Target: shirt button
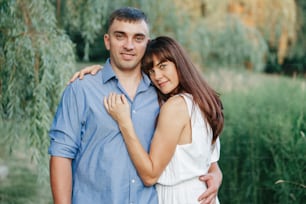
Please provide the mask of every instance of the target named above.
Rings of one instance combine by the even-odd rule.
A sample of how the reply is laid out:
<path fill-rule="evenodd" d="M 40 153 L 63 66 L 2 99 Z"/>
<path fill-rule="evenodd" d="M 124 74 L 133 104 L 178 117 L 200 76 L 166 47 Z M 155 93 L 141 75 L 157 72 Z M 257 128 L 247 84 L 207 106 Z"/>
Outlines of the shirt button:
<path fill-rule="evenodd" d="M 134 113 L 136 113 L 136 110 L 131 111 Z"/>
<path fill-rule="evenodd" d="M 130 181 L 133 183 L 135 183 L 135 180 L 133 179 Z"/>

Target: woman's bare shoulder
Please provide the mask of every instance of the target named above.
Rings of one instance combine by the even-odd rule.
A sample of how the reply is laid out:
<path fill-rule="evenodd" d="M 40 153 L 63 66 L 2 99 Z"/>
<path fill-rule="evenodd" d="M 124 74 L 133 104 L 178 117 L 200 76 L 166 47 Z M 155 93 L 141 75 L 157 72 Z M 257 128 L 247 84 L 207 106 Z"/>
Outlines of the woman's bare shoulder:
<path fill-rule="evenodd" d="M 171 97 L 162 105 L 161 110 L 162 111 L 166 111 L 168 113 L 170 112 L 174 114 L 187 113 L 188 115 L 188 112 L 187 105 L 183 96 L 179 95 L 176 95 Z"/>

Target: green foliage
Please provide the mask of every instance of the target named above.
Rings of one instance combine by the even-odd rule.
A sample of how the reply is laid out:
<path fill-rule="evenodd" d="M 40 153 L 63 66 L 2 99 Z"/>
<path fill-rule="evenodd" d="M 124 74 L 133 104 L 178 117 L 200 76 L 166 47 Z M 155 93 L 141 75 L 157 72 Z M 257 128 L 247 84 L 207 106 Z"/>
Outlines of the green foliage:
<path fill-rule="evenodd" d="M 290 75 L 300 75 L 305 76 L 306 70 L 306 39 L 305 35 L 306 29 L 306 1 L 302 0 L 296 0 L 297 8 L 296 6 L 297 11 L 298 25 L 296 29 L 297 33 L 296 40 L 292 45 L 288 51 L 287 57 L 284 62 L 285 63 L 281 66 L 270 66 L 271 71 L 284 73 Z M 271 61 L 273 62 L 273 57 Z"/>
<path fill-rule="evenodd" d="M 88 1 L 82 0 L 60 0 L 60 10 L 58 7 L 58 1 L 54 1 L 53 5 L 57 6 L 58 12 L 58 20 L 63 28 L 67 31 L 69 35 L 77 45 L 79 55 L 85 62 L 99 55 L 93 52 L 97 51 L 101 53 L 105 51 L 100 49 L 105 47 L 101 41 L 102 37 L 106 30 L 106 21 L 110 13 L 115 9 L 126 6 L 133 6 L 142 9 L 148 16 L 150 21 L 152 37 L 159 35 L 169 35 L 174 36 L 183 40 L 185 37 L 180 34 L 187 30 L 188 19 L 182 18 L 184 15 L 177 8 L 173 7 L 173 2 L 168 0 L 169 1 L 160 0 L 154 1 L 132 0 L 134 1 L 124 0 L 103 1 L 95 0 Z M 171 8 L 171 12 L 167 12 L 169 8 Z"/>
<path fill-rule="evenodd" d="M 1 15 L 0 56 L 1 65 L 0 72 L 1 77 L 0 102 L 0 116 L 2 125 L 8 127 L 10 131 L 10 135 L 16 135 L 17 142 L 19 137 L 26 137 L 30 145 L 33 149 L 34 157 L 46 156 L 46 151 L 49 140 L 47 135 L 58 100 L 66 81 L 73 70 L 74 62 L 74 55 L 73 46 L 68 38 L 63 31 L 57 28 L 54 12 L 54 7 L 47 1 L 34 0 L 20 1 L 9 0 L 0 4 L 0 11 Z M 17 125 L 23 127 L 19 133 L 15 126 Z"/>
<path fill-rule="evenodd" d="M 306 163 L 305 159 L 306 151 L 305 147 L 306 143 L 306 102 L 306 85 L 304 81 L 293 81 L 289 79 L 281 78 L 270 78 L 264 81 L 253 82 L 257 85 L 248 90 L 237 90 L 228 94 L 224 94 L 223 98 L 225 110 L 225 128 L 221 138 L 222 147 L 220 165 L 223 171 L 224 176 L 223 185 L 220 191 L 221 203 L 277 203 L 281 204 L 298 203 L 303 203 L 306 193 L 305 182 Z M 243 75 L 244 81 L 253 80 L 249 75 Z"/>
<path fill-rule="evenodd" d="M 181 10 L 175 6 L 174 2 L 161 0 L 157 0 L 155 1 L 150 1 L 142 4 L 140 8 L 147 14 L 150 21 L 151 33 L 152 38 L 162 35 L 166 35 L 174 37 L 178 40 L 183 41 L 189 41 L 189 38 L 185 36 L 186 33 L 189 27 L 188 21 L 189 19 L 186 14 Z M 171 8 L 171 12 L 169 12 L 169 8 Z"/>
<path fill-rule="evenodd" d="M 111 11 L 120 7 L 127 6 L 132 6 L 140 8 L 148 15 L 151 22 L 151 31 L 152 37 L 159 35 L 168 35 L 177 39 L 188 51 L 193 58 L 200 64 L 209 67 L 229 67 L 233 69 L 245 68 L 257 71 L 262 71 L 283 73 L 294 72 L 302 73 L 305 68 L 305 39 L 304 35 L 305 19 L 305 4 L 303 0 L 299 0 L 293 3 L 290 1 L 282 1 L 258 0 L 258 4 L 247 1 L 235 1 L 237 4 L 242 5 L 247 15 L 253 17 L 255 24 L 252 26 L 246 26 L 242 21 L 243 16 L 238 17 L 233 14 L 228 14 L 229 1 L 201 1 L 206 9 L 206 15 L 195 18 L 190 15 L 187 10 L 178 7 L 174 0 L 159 0 L 155 1 L 133 0 L 114 0 L 110 1 L 88 0 L 52 0 L 53 4 L 57 9 L 56 12 L 59 25 L 67 31 L 71 39 L 76 43 L 78 56 L 85 61 L 94 60 L 103 60 L 107 55 L 102 40 L 102 36 L 105 32 L 105 28 L 106 20 Z M 287 56 L 283 65 L 279 65 L 279 60 L 277 56 L 279 47 L 278 42 L 283 31 L 288 31 L 289 42 L 288 43 L 289 49 L 286 48 Z M 265 7 L 258 9 L 259 2 Z M 276 7 L 275 12 L 269 12 Z"/>
<path fill-rule="evenodd" d="M 297 42 L 294 45 L 289 51 L 288 56 L 290 58 L 294 57 L 299 58 L 305 57 L 306 55 L 306 39 L 305 35 L 306 29 L 306 1 L 302 0 L 296 0 L 298 13 L 297 11 L 297 13 L 299 21 L 298 22 Z M 306 62 L 303 63 L 306 64 Z"/>
<path fill-rule="evenodd" d="M 264 70 L 265 62 L 264 56 L 267 54 L 267 49 L 268 47 L 260 32 L 255 28 L 246 27 L 239 19 L 232 15 L 228 14 L 221 17 L 204 18 L 194 19 L 183 10 L 174 6 L 171 13 L 166 11 L 174 3 L 170 1 L 160 1 L 162 2 L 149 4 L 142 8 L 148 15 L 151 22 L 152 32 L 152 36 L 161 35 L 168 35 L 173 37 L 178 40 L 198 64 L 208 67 L 229 67 L 232 69 L 238 69 L 245 68 L 260 72 Z M 152 9 L 157 12 L 151 12 Z"/>
<path fill-rule="evenodd" d="M 84 54 L 83 61 L 89 61 L 90 51 L 90 45 L 94 43 L 97 38 L 102 38 L 102 28 L 104 24 L 105 26 L 107 16 L 107 12 L 109 1 L 91 0 L 86 1 L 82 0 L 61 0 L 61 5 L 63 9 L 59 10 L 62 12 L 60 17 L 59 17 L 62 23 L 65 30 L 72 35 L 75 35 L 75 33 L 80 33 L 85 42 L 84 49 Z"/>
<path fill-rule="evenodd" d="M 259 72 L 264 71 L 265 61 L 264 57 L 267 52 L 267 45 L 259 32 L 256 28 L 249 28 L 242 24 L 241 21 L 234 16 L 226 15 L 223 19 L 219 20 L 219 25 L 213 25 L 210 19 L 203 19 L 199 24 L 193 39 L 193 50 L 197 50 L 200 56 L 200 62 L 209 67 L 229 67 L 232 69 L 248 69 Z"/>
<path fill-rule="evenodd" d="M 236 69 L 244 67 L 257 71 L 263 71 L 265 62 L 264 56 L 267 52 L 267 45 L 260 33 L 254 28 L 249 28 L 244 25 L 235 16 L 225 15 L 217 19 L 208 18 L 200 19 L 193 19 L 186 11 L 176 7 L 172 0 L 142 1 L 131 1 L 115 0 L 110 3 L 100 2 L 92 2 L 91 6 L 87 1 L 81 0 L 76 1 L 66 0 L 62 0 L 62 6 L 65 8 L 61 15 L 61 19 L 65 28 L 69 33 L 71 37 L 75 40 L 84 51 L 78 53 L 84 53 L 83 59 L 89 60 L 89 52 L 93 53 L 95 49 L 102 53 L 97 47 L 103 47 L 103 43 L 96 40 L 101 38 L 102 34 L 106 32 L 105 29 L 106 18 L 112 10 L 124 6 L 133 6 L 141 9 L 149 16 L 151 31 L 151 37 L 153 38 L 159 35 L 168 35 L 173 37 L 179 41 L 199 64 L 204 64 L 210 67 L 216 67 L 225 65 Z M 82 35 L 82 39 L 78 38 L 79 31 Z M 91 9 L 85 7 L 95 7 Z M 87 35 L 82 34 L 87 31 Z M 171 12 L 167 11 L 171 8 Z M 91 10 L 96 9 L 96 11 Z"/>

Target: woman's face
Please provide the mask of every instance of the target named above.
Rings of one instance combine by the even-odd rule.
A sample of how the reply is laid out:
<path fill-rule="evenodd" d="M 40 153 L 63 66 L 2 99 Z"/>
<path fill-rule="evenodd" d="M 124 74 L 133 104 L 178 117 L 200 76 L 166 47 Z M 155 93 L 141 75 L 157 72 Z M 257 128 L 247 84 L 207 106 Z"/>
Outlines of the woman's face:
<path fill-rule="evenodd" d="M 159 60 L 156 56 L 153 56 L 153 68 L 149 70 L 149 75 L 151 80 L 156 87 L 164 94 L 170 94 L 174 92 L 178 86 L 179 84 L 179 79 L 176 67 L 174 63 L 170 61 L 165 61 L 163 62 Z"/>

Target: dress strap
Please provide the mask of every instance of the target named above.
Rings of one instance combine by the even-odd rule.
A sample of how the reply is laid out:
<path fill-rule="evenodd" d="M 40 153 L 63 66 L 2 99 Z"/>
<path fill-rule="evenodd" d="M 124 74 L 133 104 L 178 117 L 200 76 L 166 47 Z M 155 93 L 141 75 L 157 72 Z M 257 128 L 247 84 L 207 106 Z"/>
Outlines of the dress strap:
<path fill-rule="evenodd" d="M 183 97 L 187 105 L 189 116 L 191 116 L 192 111 L 194 104 L 193 105 L 192 95 L 191 95 L 187 93 L 181 93 L 183 94 L 178 94 Z"/>

